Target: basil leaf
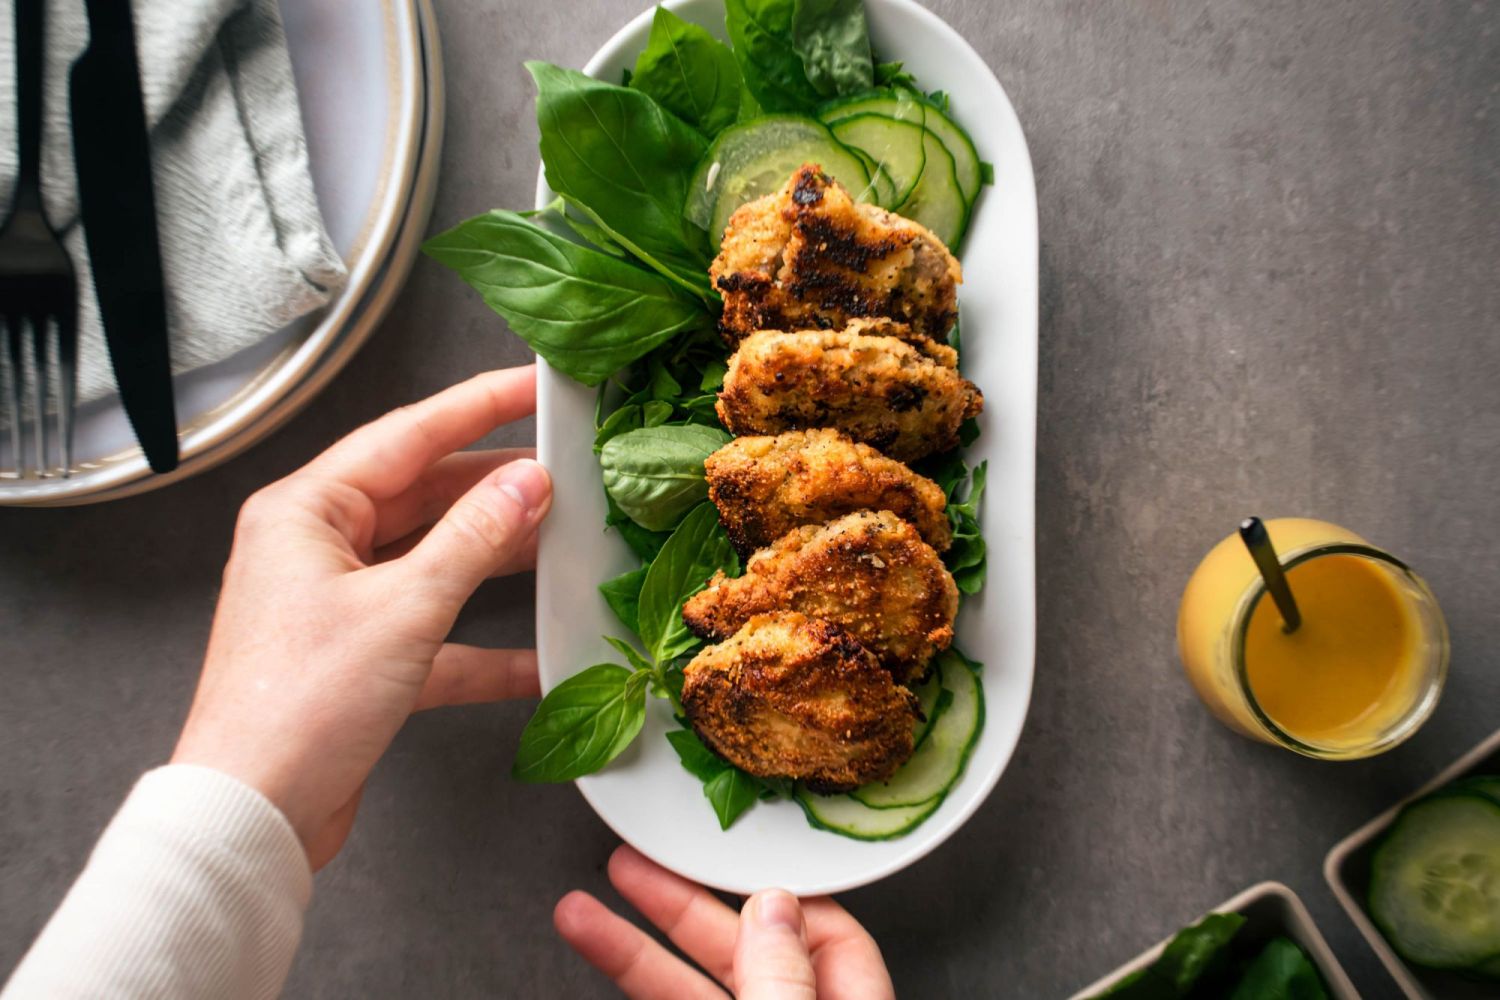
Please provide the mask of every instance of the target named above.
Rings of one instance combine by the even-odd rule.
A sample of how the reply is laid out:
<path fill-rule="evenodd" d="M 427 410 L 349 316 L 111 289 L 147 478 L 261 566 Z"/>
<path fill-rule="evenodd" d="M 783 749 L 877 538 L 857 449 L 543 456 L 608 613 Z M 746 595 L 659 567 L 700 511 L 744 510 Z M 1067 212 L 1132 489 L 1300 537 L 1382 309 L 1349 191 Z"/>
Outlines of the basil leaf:
<path fill-rule="evenodd" d="M 594 385 L 678 334 L 712 322 L 703 305 L 680 294 L 665 279 L 596 250 L 586 248 L 528 222 L 513 212 L 495 210 L 467 221 L 428 240 L 423 248 L 429 256 L 458 272 L 537 354 L 558 370 L 587 385 Z"/>
<path fill-rule="evenodd" d="M 644 404 L 642 408 L 643 414 L 643 423 L 645 427 L 656 427 L 665 423 L 672 415 L 674 408 L 671 403 L 659 400 L 653 400 Z"/>
<path fill-rule="evenodd" d="M 669 537 L 671 533 L 649 531 L 639 526 L 624 513 L 606 491 L 607 512 L 606 517 L 606 527 L 616 529 L 627 544 L 638 557 L 648 563 L 654 559 Z"/>
<path fill-rule="evenodd" d="M 624 513 L 642 527 L 655 531 L 671 529 L 683 514 L 706 498 L 708 490 L 704 469 L 705 459 L 732 439 L 723 431 L 699 425 L 645 427 L 615 436 L 605 443 L 599 455 L 605 489 Z"/>
<path fill-rule="evenodd" d="M 1229 942 L 1246 920 L 1240 914 L 1210 914 L 1197 924 L 1181 931 L 1170 941 L 1159 958 L 1151 965 L 1133 974 L 1093 1000 L 1109 997 L 1113 1000 L 1156 1000 L 1185 997 L 1199 980 L 1226 961 Z"/>
<path fill-rule="evenodd" d="M 898 61 L 876 63 L 873 68 L 873 77 L 876 87 L 914 86 L 916 81 L 912 74 L 904 71 L 902 62 Z"/>
<path fill-rule="evenodd" d="M 601 451 L 604 444 L 617 435 L 640 428 L 644 425 L 644 412 L 642 406 L 635 404 L 625 404 L 609 415 L 597 429 L 592 449 L 597 454 Z"/>
<path fill-rule="evenodd" d="M 541 152 L 547 183 L 560 194 L 591 209 L 597 220 L 659 260 L 681 264 L 685 270 L 708 263 L 699 239 L 691 237 L 681 214 L 692 174 L 707 148 L 702 136 L 639 90 L 603 83 L 578 72 L 542 62 L 526 62 L 538 88 L 537 111 Z"/>
<path fill-rule="evenodd" d="M 706 269 L 697 264 L 665 263 L 608 225 L 601 216 L 586 205 L 568 196 L 559 196 L 559 200 L 583 214 L 587 222 L 562 212 L 562 219 L 584 238 L 592 241 L 614 256 L 633 257 L 687 292 L 707 302 L 722 302 L 721 298 L 714 289 Z"/>
<path fill-rule="evenodd" d="M 724 361 L 713 360 L 705 364 L 699 386 L 700 392 L 715 392 L 721 388 L 727 371 L 727 365 Z"/>
<path fill-rule="evenodd" d="M 960 503 L 955 503 L 950 500 L 951 509 L 961 514 L 977 519 L 982 498 L 985 489 L 987 474 L 987 461 L 975 467 L 969 477 L 969 488 L 966 498 Z"/>
<path fill-rule="evenodd" d="M 712 780 L 730 766 L 706 747 L 695 733 L 690 728 L 667 731 L 666 737 L 678 755 L 685 769 L 701 781 L 706 783 Z"/>
<path fill-rule="evenodd" d="M 681 729 L 667 732 L 666 736 L 687 771 L 704 783 L 704 794 L 708 798 L 723 829 L 727 829 L 746 810 L 769 791 L 762 781 L 742 771 L 720 758 L 706 747 L 692 730 Z"/>
<path fill-rule="evenodd" d="M 658 400 L 671 400 L 680 396 L 682 392 L 682 386 L 673 376 L 666 366 L 660 360 L 653 358 L 650 365 L 651 379 L 649 390 L 653 399 Z"/>
<path fill-rule="evenodd" d="M 1277 937 L 1268 942 L 1264 948 L 1246 967 L 1229 1000 L 1265 1000 L 1270 997 L 1285 1000 L 1326 1000 L 1327 996 L 1320 974 L 1307 956 L 1297 944 L 1287 937 Z"/>
<path fill-rule="evenodd" d="M 792 22 L 793 47 L 801 57 L 807 79 L 818 92 L 826 97 L 846 95 L 870 89 L 874 84 L 873 64 L 863 0 L 795 0 Z"/>
<path fill-rule="evenodd" d="M 785 111 L 804 112 L 814 110 L 823 98 L 807 79 L 802 59 L 793 46 L 794 0 L 725 0 L 726 25 L 746 88 L 766 112 Z"/>
<path fill-rule="evenodd" d="M 645 715 L 646 675 L 614 664 L 598 664 L 566 679 L 544 697 L 523 732 L 512 772 L 517 779 L 529 783 L 569 781 L 600 769 L 628 746 L 642 728 Z"/>
<path fill-rule="evenodd" d="M 693 648 L 699 641 L 687 630 L 680 612 L 683 601 L 703 587 L 716 570 L 737 571 L 737 558 L 720 523 L 713 504 L 704 502 L 693 509 L 670 536 L 649 568 L 640 593 L 639 633 L 648 652 L 657 663 L 671 660 Z"/>
<path fill-rule="evenodd" d="M 630 571 L 599 585 L 599 590 L 604 599 L 619 620 L 634 633 L 639 634 L 639 594 L 648 568 L 643 566 L 638 569 Z"/>
<path fill-rule="evenodd" d="M 748 86 L 742 86 L 739 111 L 735 123 L 743 123 L 762 116 L 766 113 Z"/>
<path fill-rule="evenodd" d="M 987 161 L 979 161 L 981 185 L 993 185 L 995 182 L 995 171 L 994 164 Z"/>
<path fill-rule="evenodd" d="M 986 578 L 987 547 L 979 525 L 979 510 L 986 484 L 987 461 L 971 470 L 956 456 L 928 469 L 931 476 L 944 490 L 948 498 L 947 514 L 952 530 L 952 542 L 942 558 L 961 593 L 972 595 L 982 589 Z"/>
<path fill-rule="evenodd" d="M 657 7 L 647 45 L 638 57 L 629 85 L 643 92 L 710 138 L 735 121 L 739 108 L 742 84 L 741 75 L 733 53 L 702 27 L 688 22 L 662 7 Z"/>
<path fill-rule="evenodd" d="M 761 786 L 753 777 L 733 767 L 728 768 L 706 783 L 704 791 L 714 809 L 722 830 L 727 830 L 740 815 L 756 802 L 761 791 Z"/>
<path fill-rule="evenodd" d="M 602 637 L 618 652 L 625 657 L 632 669 L 638 672 L 652 672 L 652 664 L 645 659 L 637 650 L 626 641 L 612 636 Z"/>

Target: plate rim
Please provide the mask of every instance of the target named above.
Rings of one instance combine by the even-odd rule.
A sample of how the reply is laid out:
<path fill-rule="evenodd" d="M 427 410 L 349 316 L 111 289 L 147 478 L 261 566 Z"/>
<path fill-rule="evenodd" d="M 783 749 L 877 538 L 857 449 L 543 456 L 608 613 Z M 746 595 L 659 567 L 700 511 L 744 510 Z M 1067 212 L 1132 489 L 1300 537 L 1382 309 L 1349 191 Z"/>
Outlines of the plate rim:
<path fill-rule="evenodd" d="M 349 261 L 349 278 L 310 331 L 281 350 L 227 399 L 179 431 L 181 458 L 178 468 L 167 474 L 153 474 L 138 444 L 99 459 L 100 467 L 66 478 L 7 480 L 0 487 L 0 507 L 45 508 L 89 505 L 155 491 L 218 466 L 270 434 L 303 407 L 331 380 L 369 336 L 390 305 L 389 285 L 399 289 L 414 262 L 417 247 L 410 248 L 404 261 L 396 259 L 414 202 L 426 193 L 422 229 L 432 208 L 433 190 L 420 191 L 417 177 L 423 164 L 433 94 L 436 90 L 436 147 L 440 147 L 443 103 L 440 43 L 430 0 L 381 0 L 383 16 L 396 21 L 387 53 L 387 63 L 398 67 L 410 61 L 410 80 L 396 80 L 386 97 L 396 110 L 390 121 L 391 137 L 385 149 L 390 180 L 377 191 Z M 438 74 L 432 78 L 426 67 L 436 64 Z M 380 303 L 373 313 L 367 303 Z"/>
<path fill-rule="evenodd" d="M 865 0 L 868 5 L 890 6 L 924 22 L 946 48 L 973 65 L 993 82 L 1003 101 L 991 111 L 1001 129 L 1011 133 L 1020 151 L 1020 173 L 1007 175 L 1024 190 L 1026 233 L 1022 235 L 1029 294 L 1017 306 L 1021 314 L 1016 325 L 1028 333 L 1020 349 L 1032 374 L 1018 408 L 1027 414 L 1026 427 L 1015 429 L 1027 448 L 1024 480 L 1015 484 L 1029 499 L 1013 527 L 1024 521 L 1025 538 L 1014 555 L 1025 562 L 1015 569 L 1026 576 L 1025 607 L 1016 611 L 1016 618 L 1029 623 L 1023 643 L 1024 677 L 1016 694 L 1021 717 L 999 750 L 998 762 L 963 806 L 908 849 L 858 875 L 786 886 L 798 895 L 819 895 L 847 891 L 877 882 L 918 862 L 952 837 L 987 800 L 1013 760 L 1029 714 L 1036 674 L 1036 519 L 1035 486 L 1039 360 L 1039 229 L 1034 167 L 1025 134 L 1007 91 L 982 56 L 945 20 L 913 0 Z M 554 404 L 554 394 L 570 381 L 538 357 L 537 449 L 544 464 L 556 448 L 567 444 L 554 441 L 546 414 Z M 599 68 L 613 58 L 629 38 L 643 30 L 654 15 L 654 5 L 629 19 L 592 54 L 581 71 L 598 79 Z M 551 571 L 548 559 L 541 557 L 537 569 L 536 641 L 544 693 L 555 684 L 548 684 L 549 634 L 542 624 Z M 622 840 L 665 867 L 678 872 L 670 857 L 632 842 L 595 799 L 592 775 L 572 782 L 596 814 Z M 698 871 L 684 876 L 724 892 L 743 893 L 753 888 Z M 552 198 L 540 163 L 534 208 L 543 208 Z M 674 11 L 697 0 L 663 0 L 660 5 Z M 547 535 L 545 524 L 541 543 L 545 551 Z"/>

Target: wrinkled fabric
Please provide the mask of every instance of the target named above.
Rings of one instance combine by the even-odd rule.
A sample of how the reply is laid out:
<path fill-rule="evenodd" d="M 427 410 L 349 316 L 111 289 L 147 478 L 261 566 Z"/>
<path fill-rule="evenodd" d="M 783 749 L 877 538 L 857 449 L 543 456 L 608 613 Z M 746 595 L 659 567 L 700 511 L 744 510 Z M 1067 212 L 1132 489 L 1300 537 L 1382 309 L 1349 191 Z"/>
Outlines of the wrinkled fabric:
<path fill-rule="evenodd" d="M 314 194 L 292 68 L 276 0 L 134 0 L 137 46 L 148 122 L 173 367 L 178 373 L 222 360 L 328 302 L 348 275 L 327 233 Z M 50 222 L 62 233 L 80 280 L 78 394 L 82 402 L 111 394 L 114 388 L 84 237 L 77 216 L 78 201 L 69 115 L 68 72 L 88 43 L 88 25 L 83 0 L 48 0 L 42 162 L 44 201 Z M 17 172 L 14 0 L 0 0 L 0 205 L 8 205 Z"/>

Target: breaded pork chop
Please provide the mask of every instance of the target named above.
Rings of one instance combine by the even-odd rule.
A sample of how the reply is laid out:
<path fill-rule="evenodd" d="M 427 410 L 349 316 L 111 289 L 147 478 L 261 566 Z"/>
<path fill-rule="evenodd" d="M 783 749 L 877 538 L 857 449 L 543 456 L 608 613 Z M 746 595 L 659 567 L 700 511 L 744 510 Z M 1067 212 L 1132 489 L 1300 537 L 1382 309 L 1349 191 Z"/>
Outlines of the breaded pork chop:
<path fill-rule="evenodd" d="M 841 328 L 853 317 L 887 317 L 909 324 L 916 333 L 944 342 L 957 317 L 956 287 L 962 280 L 958 261 L 932 232 L 915 222 L 873 205 L 855 203 L 847 191 L 813 164 L 803 164 L 780 191 L 745 204 L 731 216 L 710 274 L 725 303 L 719 328 L 730 346 L 754 331 L 766 329 Z"/>
<path fill-rule="evenodd" d="M 832 428 L 737 438 L 707 458 L 705 465 L 710 499 L 715 503 L 727 533 L 741 555 L 747 555 L 800 526 L 825 522 L 859 510 L 888 510 L 912 524 L 929 544 L 941 552 L 950 547 L 951 535 L 944 492 L 936 483 Z"/>
<path fill-rule="evenodd" d="M 753 616 L 727 641 L 705 648 L 687 665 L 681 699 L 686 716 L 700 739 L 723 758 L 751 775 L 802 780 L 814 791 L 828 793 L 848 791 L 868 782 L 887 779 L 912 753 L 917 701 L 908 689 L 894 683 L 875 657 L 840 627 L 792 611 Z"/>
<path fill-rule="evenodd" d="M 899 461 L 909 462 L 957 446 L 960 424 L 982 411 L 983 397 L 975 385 L 959 376 L 955 350 L 925 339 L 914 345 L 889 334 L 894 324 L 878 321 L 855 321 L 841 331 L 759 332 L 747 337 L 730 360 L 716 409 L 722 422 L 735 435 L 775 434 L 794 429 L 833 427 Z"/>
<path fill-rule="evenodd" d="M 756 615 L 776 610 L 792 610 L 842 626 L 877 657 L 899 683 L 920 678 L 934 655 L 951 644 L 959 597 L 955 583 L 933 548 L 921 539 L 915 528 L 889 511 L 858 511 L 827 524 L 800 526 L 748 559 L 743 576 L 731 579 L 720 572 L 682 607 L 683 620 L 694 633 L 713 642 L 725 640 Z"/>

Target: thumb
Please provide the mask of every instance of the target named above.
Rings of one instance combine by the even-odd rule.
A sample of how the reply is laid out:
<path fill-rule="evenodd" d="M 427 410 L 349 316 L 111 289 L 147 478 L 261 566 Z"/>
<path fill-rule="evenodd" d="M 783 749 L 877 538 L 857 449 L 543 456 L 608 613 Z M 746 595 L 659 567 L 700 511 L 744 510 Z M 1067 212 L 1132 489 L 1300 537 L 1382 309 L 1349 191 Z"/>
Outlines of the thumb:
<path fill-rule="evenodd" d="M 498 468 L 477 483 L 452 506 L 412 550 L 396 562 L 420 577 L 425 588 L 436 589 L 438 596 L 457 605 L 466 600 L 479 585 L 506 562 L 516 548 L 524 542 L 550 508 L 552 497 L 551 479 L 545 468 L 532 459 L 518 459 Z"/>
<path fill-rule="evenodd" d="M 794 896 L 782 890 L 771 890 L 752 895 L 742 910 L 734 956 L 734 980 L 738 1000 L 816 1000 L 816 984 L 806 939 L 806 930 L 800 905 Z"/>

